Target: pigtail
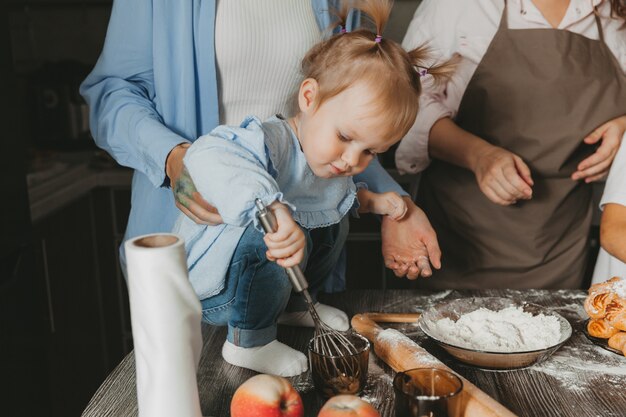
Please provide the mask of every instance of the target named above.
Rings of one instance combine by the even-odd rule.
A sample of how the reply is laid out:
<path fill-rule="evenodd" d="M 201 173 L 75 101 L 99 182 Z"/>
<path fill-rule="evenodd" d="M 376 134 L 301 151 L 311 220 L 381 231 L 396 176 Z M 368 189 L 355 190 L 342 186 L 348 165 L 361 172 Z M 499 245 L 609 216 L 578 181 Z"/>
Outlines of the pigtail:
<path fill-rule="evenodd" d="M 393 0 L 360 0 L 354 5 L 363 12 L 373 25 L 375 30 L 375 34 L 377 38 L 381 37 L 386 25 L 389 20 L 393 4 Z"/>
<path fill-rule="evenodd" d="M 421 79 L 422 78 L 427 75 L 431 75 L 435 83 L 438 84 L 450 79 L 458 65 L 458 57 L 456 56 L 442 63 L 433 63 L 432 52 L 431 48 L 424 44 L 408 52 L 409 59 L 414 66 Z"/>
<path fill-rule="evenodd" d="M 339 29 L 339 34 L 346 33 L 348 17 L 353 6 L 354 0 L 349 0 L 345 1 L 341 1 L 338 10 L 337 8 L 333 9 L 331 13 L 335 18 L 331 24 L 327 31 L 331 34 L 335 32 L 338 27 Z"/>

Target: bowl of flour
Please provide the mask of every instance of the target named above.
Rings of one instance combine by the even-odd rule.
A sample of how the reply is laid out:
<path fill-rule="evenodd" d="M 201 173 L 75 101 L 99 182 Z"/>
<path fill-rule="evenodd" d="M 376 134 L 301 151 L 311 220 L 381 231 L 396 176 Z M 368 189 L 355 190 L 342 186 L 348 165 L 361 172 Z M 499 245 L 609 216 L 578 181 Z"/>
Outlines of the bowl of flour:
<path fill-rule="evenodd" d="M 434 305 L 422 313 L 419 324 L 423 332 L 459 361 L 485 369 L 502 370 L 523 368 L 545 360 L 564 343 L 568 340 L 572 333 L 572 328 L 569 322 L 559 314 L 542 306 L 506 298 L 489 297 L 485 298 L 466 298 L 444 301 Z"/>

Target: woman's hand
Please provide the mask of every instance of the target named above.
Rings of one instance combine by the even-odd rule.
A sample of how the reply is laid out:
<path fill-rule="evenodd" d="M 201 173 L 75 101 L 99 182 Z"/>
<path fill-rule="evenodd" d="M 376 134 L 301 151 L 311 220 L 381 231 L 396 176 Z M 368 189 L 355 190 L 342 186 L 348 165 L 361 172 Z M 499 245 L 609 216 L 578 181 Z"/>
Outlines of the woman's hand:
<path fill-rule="evenodd" d="M 359 201 L 359 213 L 372 213 L 390 217 L 392 219 L 397 221 L 403 218 L 407 211 L 407 206 L 403 198 L 395 192 L 375 193 L 364 188 L 357 191 L 357 197 Z"/>
<path fill-rule="evenodd" d="M 572 174 L 571 178 L 574 180 L 583 180 L 588 183 L 600 180 L 606 178 L 614 158 L 619 148 L 621 141 L 626 130 L 626 116 L 621 116 L 605 123 L 593 131 L 591 134 L 584 138 L 585 144 L 594 144 L 601 141 L 597 151 L 578 164 L 577 171 Z"/>
<path fill-rule="evenodd" d="M 492 202 L 502 205 L 509 205 L 514 204 L 521 199 L 530 199 L 532 196 L 532 187 L 534 183 L 531 176 L 530 170 L 520 157 L 507 150 L 496 146 L 490 145 L 477 155 L 474 166 L 471 168 L 475 174 L 478 184 L 481 190 Z"/>
<path fill-rule="evenodd" d="M 190 144 L 184 143 L 172 149 L 166 161 L 166 174 L 170 180 L 170 184 L 172 189 L 177 207 L 188 217 L 198 224 L 205 224 L 214 225 L 223 223 L 222 219 L 215 207 L 211 206 L 200 194 L 197 190 L 190 176 L 183 163 L 183 158 Z"/>
<path fill-rule="evenodd" d="M 492 202 L 503 205 L 514 204 L 518 199 L 531 199 L 533 182 L 529 168 L 520 157 L 507 150 L 493 145 L 481 138 L 461 128 L 447 116 L 436 122 L 431 129 L 429 139 L 429 151 L 432 157 L 437 158 L 457 166 L 471 170 L 475 175 L 480 189 Z"/>
<path fill-rule="evenodd" d="M 277 221 L 277 230 L 273 233 L 266 233 L 264 237 L 264 241 L 268 248 L 266 255 L 269 261 L 275 261 L 281 266 L 286 268 L 298 265 L 303 260 L 306 241 L 304 233 L 294 220 L 288 208 L 283 203 L 275 202 L 268 207 L 273 211 Z"/>
<path fill-rule="evenodd" d="M 386 267 L 392 270 L 397 277 L 405 276 L 412 280 L 419 276 L 428 277 L 432 275 L 431 265 L 438 270 L 441 266 L 441 254 L 436 235 L 425 214 L 421 209 L 417 207 L 409 197 L 402 197 L 407 207 L 407 213 L 401 220 L 395 221 L 387 216 L 383 216 L 381 229 L 382 241 L 382 252 Z"/>

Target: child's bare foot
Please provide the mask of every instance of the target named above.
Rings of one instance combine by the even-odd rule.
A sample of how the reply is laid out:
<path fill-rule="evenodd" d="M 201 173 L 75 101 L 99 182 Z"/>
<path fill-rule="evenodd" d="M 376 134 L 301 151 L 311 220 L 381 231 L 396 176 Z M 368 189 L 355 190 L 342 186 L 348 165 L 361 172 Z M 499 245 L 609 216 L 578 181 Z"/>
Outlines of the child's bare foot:
<path fill-rule="evenodd" d="M 247 348 L 237 346 L 227 341 L 223 344 L 222 355 L 225 361 L 233 365 L 253 370 L 257 372 L 278 375 L 286 377 L 295 376 L 307 371 L 308 365 L 306 356 L 302 353 L 275 340 L 263 346 Z"/>

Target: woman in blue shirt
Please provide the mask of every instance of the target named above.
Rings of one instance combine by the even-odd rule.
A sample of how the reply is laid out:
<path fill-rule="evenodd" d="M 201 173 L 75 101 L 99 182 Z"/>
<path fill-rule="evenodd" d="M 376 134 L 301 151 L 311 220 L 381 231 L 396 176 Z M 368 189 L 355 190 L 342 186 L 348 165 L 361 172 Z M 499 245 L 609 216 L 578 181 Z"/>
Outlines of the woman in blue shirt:
<path fill-rule="evenodd" d="M 187 145 L 223 122 L 223 85 L 231 71 L 220 72 L 220 50 L 230 51 L 241 68 L 257 64 L 249 58 L 256 49 L 281 50 L 288 63 L 276 60 L 267 67 L 258 69 L 268 78 L 279 77 L 276 83 L 284 81 L 285 73 L 280 70 L 288 67 L 291 77 L 299 77 L 298 65 L 302 54 L 288 50 L 291 41 L 300 39 L 303 52 L 315 43 L 311 38 L 302 39 L 303 30 L 287 32 L 287 23 L 308 11 L 304 19 L 313 20 L 320 34 L 331 24 L 330 10 L 335 6 L 335 2 L 312 0 L 305 9 L 293 10 L 291 15 L 284 15 L 295 4 L 301 7 L 304 2 L 269 0 L 246 2 L 230 10 L 233 14 L 220 15 L 220 8 L 237 3 L 232 0 L 193 0 L 185 2 L 171 2 L 163 0 L 114 1 L 104 47 L 96 66 L 81 87 L 81 93 L 89 103 L 91 130 L 98 146 L 108 151 L 120 164 L 134 169 L 130 216 L 124 240 L 143 234 L 171 230 L 179 212 L 169 185 L 175 182 L 182 170 L 182 161 Z M 387 266 L 399 276 L 406 275 L 413 279 L 420 275 L 430 275 L 430 266 L 423 261 L 427 256 L 434 267 L 439 267 L 440 254 L 435 234 L 424 214 L 375 160 L 356 180 L 365 182 L 373 192 L 395 191 L 405 196 L 409 211 L 400 223 L 382 219 L 383 255 Z M 195 201 L 186 201 L 187 209 L 182 210 L 199 222 L 206 223 L 220 223 L 222 218 L 197 195 Z M 231 34 L 252 36 L 251 41 L 241 43 L 248 48 L 232 49 L 229 42 L 221 43 L 229 29 Z M 263 105 L 260 111 L 252 105 L 246 112 L 264 118 L 280 112 Z M 283 35 L 263 37 L 269 28 L 278 28 Z M 273 12 L 265 22 L 260 14 L 262 6 Z M 257 8 L 251 15 L 245 13 L 252 7 L 253 2 Z M 285 100 L 278 98 L 276 102 L 283 105 Z M 276 24 L 277 19 L 285 19 L 280 25 Z M 268 7 L 279 3 L 280 7 Z"/>

